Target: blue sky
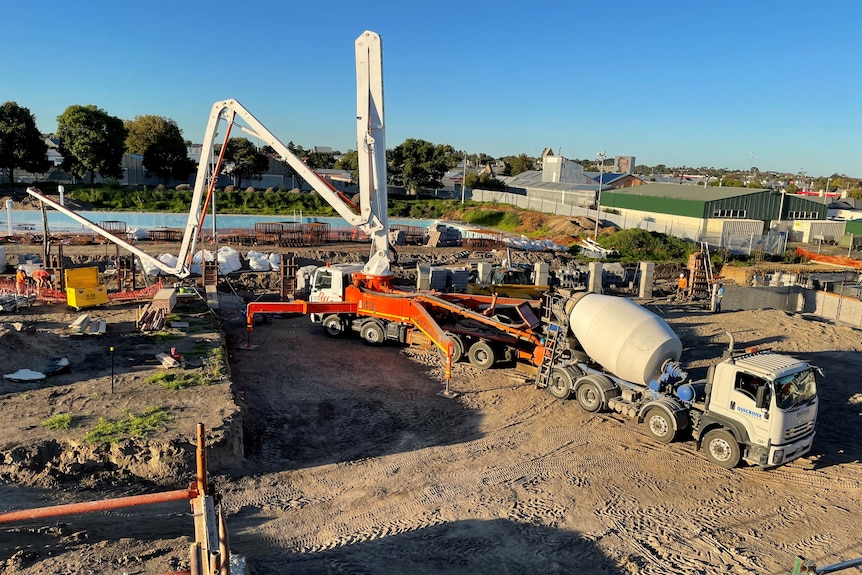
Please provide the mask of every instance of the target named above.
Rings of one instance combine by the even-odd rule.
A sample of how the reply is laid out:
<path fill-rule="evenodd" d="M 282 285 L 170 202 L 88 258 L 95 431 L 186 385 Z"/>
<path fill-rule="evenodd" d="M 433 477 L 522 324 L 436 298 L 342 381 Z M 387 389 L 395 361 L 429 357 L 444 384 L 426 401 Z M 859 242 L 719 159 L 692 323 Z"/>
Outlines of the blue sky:
<path fill-rule="evenodd" d="M 376 2 L 198 1 L 6 0 L 3 11 L 4 48 L 0 53 L 0 101 L 12 100 L 30 109 L 43 133 L 56 130 L 56 119 L 69 105 L 95 105 L 123 120 L 152 113 L 174 119 L 187 139 L 200 143 L 212 103 L 223 99 L 236 98 L 285 143 L 355 150 L 355 100 L 354 39 L 367 28 L 383 38 L 387 148 L 414 137 L 473 153 L 538 156 L 546 146 L 568 158 L 596 158 L 597 152 L 636 156 L 638 164 L 748 169 L 752 161 L 757 168 L 826 177 L 835 173 L 862 178 L 862 33 L 862 4 L 853 1 L 731 0 L 717 2 L 621 0 L 615 3 L 561 2 Z"/>

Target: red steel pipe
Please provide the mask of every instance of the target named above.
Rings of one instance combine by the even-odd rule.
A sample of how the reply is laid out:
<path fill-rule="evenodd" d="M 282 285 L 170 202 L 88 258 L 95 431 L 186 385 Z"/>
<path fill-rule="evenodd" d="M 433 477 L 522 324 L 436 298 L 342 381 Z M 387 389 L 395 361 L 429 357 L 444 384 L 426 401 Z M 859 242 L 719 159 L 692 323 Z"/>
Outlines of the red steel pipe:
<path fill-rule="evenodd" d="M 117 509 L 128 507 L 174 501 L 190 500 L 198 496 L 192 488 L 185 490 L 179 490 L 150 494 L 87 502 L 61 505 L 14 511 L 0 513 L 0 523 L 8 523 L 19 521 L 53 517 Z"/>

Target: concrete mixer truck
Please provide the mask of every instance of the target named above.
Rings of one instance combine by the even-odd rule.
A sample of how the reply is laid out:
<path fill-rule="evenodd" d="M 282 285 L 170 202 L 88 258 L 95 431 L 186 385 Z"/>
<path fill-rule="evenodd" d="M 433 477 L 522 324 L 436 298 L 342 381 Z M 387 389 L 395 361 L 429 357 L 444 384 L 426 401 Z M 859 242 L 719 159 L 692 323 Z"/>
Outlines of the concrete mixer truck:
<path fill-rule="evenodd" d="M 763 468 L 774 467 L 794 460 L 809 452 L 813 442 L 818 404 L 815 379 L 817 368 L 789 356 L 753 349 L 738 352 L 733 349 L 733 339 L 720 362 L 708 368 L 705 379 L 692 381 L 680 363 L 682 342 L 664 320 L 631 300 L 591 293 L 574 294 L 558 293 L 546 299 L 546 356 L 536 380 L 560 400 L 572 396 L 586 412 L 613 411 L 637 420 L 652 439 L 666 444 L 684 436 L 692 436 L 708 460 L 724 468 L 735 468 L 742 460 Z M 569 329 L 565 344 L 556 342 Z"/>

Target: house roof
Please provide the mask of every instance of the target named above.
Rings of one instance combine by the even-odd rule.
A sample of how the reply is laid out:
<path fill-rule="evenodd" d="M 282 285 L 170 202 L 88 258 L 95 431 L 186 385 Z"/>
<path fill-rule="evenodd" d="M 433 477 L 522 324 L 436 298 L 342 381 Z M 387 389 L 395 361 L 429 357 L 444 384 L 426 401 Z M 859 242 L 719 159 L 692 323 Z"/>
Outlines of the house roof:
<path fill-rule="evenodd" d="M 602 184 L 609 184 L 623 178 L 631 174 L 623 173 L 610 173 L 606 172 L 601 174 L 598 172 L 584 172 L 585 176 L 590 178 L 597 183 L 599 183 L 601 175 L 601 180 Z"/>
<path fill-rule="evenodd" d="M 502 176 L 497 178 L 507 186 L 513 188 L 528 188 L 532 190 L 541 190 L 558 192 L 567 191 L 594 191 L 598 189 L 598 183 L 592 184 L 576 184 L 556 182 L 550 182 L 542 181 L 542 171 L 538 170 L 533 170 L 520 173 L 515 176 Z"/>

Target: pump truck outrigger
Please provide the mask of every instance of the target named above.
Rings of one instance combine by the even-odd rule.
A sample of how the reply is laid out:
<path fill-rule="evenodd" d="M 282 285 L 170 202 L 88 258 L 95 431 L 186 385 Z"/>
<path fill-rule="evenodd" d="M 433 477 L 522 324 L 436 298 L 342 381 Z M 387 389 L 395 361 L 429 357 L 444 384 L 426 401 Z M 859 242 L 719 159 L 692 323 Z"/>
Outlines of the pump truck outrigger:
<path fill-rule="evenodd" d="M 453 363 L 465 358 L 477 368 L 487 369 L 506 361 L 535 378 L 535 384 L 561 400 L 573 396 L 588 413 L 609 409 L 636 419 L 653 439 L 666 444 L 689 433 L 713 463 L 732 469 L 742 460 L 766 468 L 790 462 L 811 450 L 818 403 L 813 366 L 785 355 L 751 350 L 739 355 L 732 350 L 700 381 L 690 381 L 679 362 L 683 345 L 664 320 L 630 300 L 605 295 L 564 292 L 545 293 L 539 316 L 528 300 L 479 295 L 417 291 L 393 286 L 389 258 L 381 45 L 379 35 L 366 31 L 356 41 L 357 115 L 360 201 L 357 207 L 301 161 L 234 99 L 215 103 L 210 116 L 186 231 L 176 267 L 163 263 L 30 188 L 28 192 L 172 275 L 188 276 L 190 256 L 201 228 L 205 182 L 209 181 L 204 207 L 209 203 L 223 158 L 210 168 L 209 161 L 220 121 L 228 121 L 225 142 L 238 115 L 247 125 L 239 128 L 270 146 L 351 224 L 369 234 L 373 248 L 366 265 L 340 264 L 318 268 L 312 280 L 312 290 L 308 301 L 248 303 L 246 310 L 249 342 L 256 314 L 307 313 L 331 337 L 355 331 L 370 345 L 390 341 L 441 348 L 446 358 L 447 389 Z"/>

